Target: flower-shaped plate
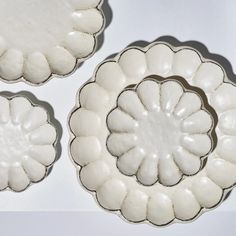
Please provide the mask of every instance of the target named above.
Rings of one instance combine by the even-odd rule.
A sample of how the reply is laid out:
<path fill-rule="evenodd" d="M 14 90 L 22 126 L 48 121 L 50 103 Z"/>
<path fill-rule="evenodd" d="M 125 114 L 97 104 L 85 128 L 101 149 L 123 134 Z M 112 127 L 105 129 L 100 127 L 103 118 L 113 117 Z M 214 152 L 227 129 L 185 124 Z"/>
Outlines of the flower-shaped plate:
<path fill-rule="evenodd" d="M 164 42 L 156 42 L 144 48 L 134 47 L 128 48 L 119 54 L 115 58 L 104 61 L 98 66 L 91 81 L 83 86 L 78 94 L 75 107 L 69 117 L 69 122 L 71 138 L 70 143 L 70 154 L 77 169 L 78 176 L 84 187 L 94 194 L 99 204 L 105 209 L 118 213 L 130 222 L 148 222 L 154 225 L 161 226 L 176 222 L 185 222 L 193 220 L 205 212 L 218 206 L 236 183 L 236 121 L 236 87 L 228 78 L 223 68 L 215 62 L 204 58 L 195 49 L 188 47 L 175 47 Z"/>
<path fill-rule="evenodd" d="M 51 168 L 57 157 L 57 153 L 58 133 L 56 127 L 51 122 L 52 117 L 49 114 L 46 108 L 33 102 L 23 94 L 19 93 L 11 96 L 3 95 L 0 96 L 0 190 L 9 189 L 18 192 L 25 190 L 29 185 L 43 180 L 47 176 L 49 168 Z"/>
<path fill-rule="evenodd" d="M 0 4 L 0 79 L 6 82 L 11 83 L 23 81 L 32 85 L 41 85 L 46 82 L 54 75 L 64 76 L 69 74 L 74 71 L 78 64 L 84 61 L 96 51 L 97 37 L 103 30 L 105 23 L 105 18 L 102 12 L 101 7 L 103 0 L 32 0 L 34 1 L 20 0 L 12 1 L 2 0 Z"/>

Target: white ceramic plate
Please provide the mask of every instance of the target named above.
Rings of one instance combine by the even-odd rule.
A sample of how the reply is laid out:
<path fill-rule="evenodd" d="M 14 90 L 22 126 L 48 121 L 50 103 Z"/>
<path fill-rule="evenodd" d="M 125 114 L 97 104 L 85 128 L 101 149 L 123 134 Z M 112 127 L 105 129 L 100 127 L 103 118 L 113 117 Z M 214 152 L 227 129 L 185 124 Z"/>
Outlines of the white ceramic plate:
<path fill-rule="evenodd" d="M 133 47 L 126 49 L 114 58 L 103 62 L 98 66 L 91 81 L 82 87 L 76 99 L 76 105 L 70 116 L 69 122 L 71 138 L 70 143 L 70 152 L 80 180 L 84 187 L 93 193 L 99 203 L 103 208 L 118 213 L 130 222 L 148 222 L 160 226 L 167 225 L 173 222 L 184 222 L 193 220 L 202 213 L 219 205 L 236 182 L 236 86 L 229 81 L 223 68 L 215 62 L 204 58 L 195 49 L 187 47 L 174 47 L 162 42 L 158 42 L 143 48 Z"/>
<path fill-rule="evenodd" d="M 0 190 L 10 189 L 17 192 L 25 190 L 30 184 L 38 182 L 42 180 L 47 176 L 49 168 L 51 168 L 57 156 L 57 152 L 58 134 L 56 129 L 51 122 L 52 116 L 51 118 L 45 107 L 40 106 L 39 104 L 35 104 L 26 96 L 19 93 L 11 96 L 3 95 L 0 96 Z"/>
<path fill-rule="evenodd" d="M 29 1 L 25 0 L 17 0 L 13 1 L 3 0 L 0 4 L 0 77 L 3 81 L 11 83 L 21 81 L 36 85 L 40 85 L 47 81 L 54 75 L 64 76 L 74 71 L 78 64 L 85 60 L 95 52 L 97 37 L 104 29 L 105 19 L 101 9 L 103 0 L 33 0 Z"/>

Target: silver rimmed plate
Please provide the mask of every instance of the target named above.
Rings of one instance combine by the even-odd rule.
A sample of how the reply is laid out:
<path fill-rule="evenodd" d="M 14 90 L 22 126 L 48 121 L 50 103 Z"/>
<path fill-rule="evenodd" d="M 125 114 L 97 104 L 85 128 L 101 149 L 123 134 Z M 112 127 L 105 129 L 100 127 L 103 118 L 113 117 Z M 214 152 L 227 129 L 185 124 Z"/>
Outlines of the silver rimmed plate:
<path fill-rule="evenodd" d="M 102 62 L 97 68 L 92 79 L 80 89 L 76 101 L 76 105 L 71 114 L 69 120 L 71 138 L 70 143 L 70 152 L 80 180 L 84 187 L 94 194 L 98 202 L 103 208 L 118 213 L 130 222 L 141 222 L 146 221 L 158 226 L 167 225 L 173 222 L 184 222 L 193 220 L 203 213 L 219 205 L 236 182 L 236 122 L 236 87 L 228 78 L 223 68 L 215 62 L 202 57 L 198 51 L 189 47 L 175 47 L 164 42 L 156 42 L 144 48 L 135 47 L 127 48 L 112 59 Z"/>
<path fill-rule="evenodd" d="M 58 156 L 58 147 L 59 137 L 58 130 L 52 122 L 54 118 L 49 113 L 46 107 L 42 106 L 40 102 L 35 100 L 33 101 L 24 93 L 20 93 L 8 95 L 4 93 L 0 97 L 0 190 L 5 190 L 9 189 L 18 192 L 25 190 L 30 185 L 42 181 L 47 175 L 50 168 L 51 168 Z"/>
<path fill-rule="evenodd" d="M 105 23 L 105 18 L 102 12 L 101 7 L 103 0 L 35 0 L 32 1 L 22 0 L 11 1 L 4 0 L 0 2 L 0 79 L 6 82 L 11 83 L 23 81 L 33 85 L 40 85 L 46 82 L 54 75 L 66 76 L 74 70 L 78 64 L 85 60 L 95 52 L 96 48 L 97 36 L 103 31 Z"/>

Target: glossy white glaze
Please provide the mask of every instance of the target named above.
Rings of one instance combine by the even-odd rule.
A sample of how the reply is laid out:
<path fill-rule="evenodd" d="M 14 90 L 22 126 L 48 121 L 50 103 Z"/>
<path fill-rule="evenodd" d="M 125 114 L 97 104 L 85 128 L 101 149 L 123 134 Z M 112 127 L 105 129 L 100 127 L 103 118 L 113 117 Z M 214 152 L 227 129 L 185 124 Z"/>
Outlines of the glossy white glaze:
<path fill-rule="evenodd" d="M 29 99 L 19 95 L 11 97 L 0 97 L 0 167 L 0 191 L 9 188 L 15 191 L 24 191 L 31 183 L 38 182 L 46 176 L 48 168 L 55 161 L 56 155 L 56 149 L 55 144 L 57 137 L 57 133 L 55 127 L 50 122 L 50 118 L 46 110 L 42 107 L 32 103 Z"/>
<path fill-rule="evenodd" d="M 101 206 L 107 209 L 119 211 L 123 217 L 130 221 L 135 222 L 147 221 L 156 225 L 165 225 L 175 221 L 188 221 L 194 219 L 202 213 L 220 204 L 225 195 L 236 183 L 235 128 L 236 110 L 236 87 L 228 79 L 225 72 L 220 65 L 212 61 L 205 59 L 195 49 L 182 47 L 177 48 L 162 42 L 156 42 L 144 48 L 133 47 L 129 48 L 117 55 L 114 59 L 103 62 L 96 69 L 92 82 L 85 85 L 80 91 L 77 98 L 76 105 L 71 114 L 69 123 L 71 132 L 70 150 L 81 181 L 84 186 L 95 193 Z M 161 158 L 161 154 L 175 152 L 174 158 Z M 161 81 L 153 79 L 153 75 L 164 77 Z M 202 158 L 207 162 L 202 166 Z"/>
<path fill-rule="evenodd" d="M 126 90 L 119 95 L 117 102 L 117 107 L 107 116 L 107 122 L 110 134 L 107 140 L 107 147 L 112 155 L 118 157 L 117 164 L 118 169 L 124 174 L 129 176 L 136 175 L 138 181 L 145 185 L 151 185 L 158 181 L 165 186 L 171 186 L 177 184 L 184 175 L 192 175 L 198 172 L 201 167 L 201 159 L 211 150 L 212 146 L 211 138 L 209 132 L 213 126 L 213 117 L 204 108 L 200 96 L 194 92 L 188 91 L 176 81 L 166 81 L 162 83 L 159 81 L 149 78 L 142 82 L 134 90 Z M 195 110 L 183 117 L 180 111 L 192 105 L 188 101 L 185 107 L 182 100 L 187 96 L 196 96 L 197 103 L 201 105 Z"/>
<path fill-rule="evenodd" d="M 15 82 L 22 80 L 32 84 L 41 84 L 45 82 L 54 74 L 63 76 L 72 72 L 78 63 L 83 61 L 94 53 L 96 49 L 96 39 L 98 35 L 102 30 L 104 26 L 104 17 L 100 7 L 103 1 L 99 0 L 88 1 L 86 2 L 79 0 L 34 0 L 32 1 L 20 0 L 13 1 L 1 1 L 0 6 L 0 78 L 7 82 Z"/>

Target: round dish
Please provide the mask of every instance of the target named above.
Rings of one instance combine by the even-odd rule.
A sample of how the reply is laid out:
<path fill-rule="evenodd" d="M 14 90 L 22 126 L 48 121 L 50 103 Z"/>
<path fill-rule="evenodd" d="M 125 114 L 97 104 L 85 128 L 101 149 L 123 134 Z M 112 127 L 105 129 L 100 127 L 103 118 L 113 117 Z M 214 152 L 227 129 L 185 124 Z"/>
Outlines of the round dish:
<path fill-rule="evenodd" d="M 78 64 L 84 61 L 96 51 L 97 37 L 104 29 L 105 19 L 101 7 L 103 0 L 37 0 L 30 1 L 24 0 L 18 0 L 13 2 L 5 0 L 0 2 L 0 79 L 6 82 L 11 83 L 23 81 L 33 85 L 41 85 L 47 81 L 54 75 L 64 76 L 69 74 L 74 71 Z"/>
<path fill-rule="evenodd" d="M 27 97 L 23 96 L 20 93 L 13 96 L 0 96 L 0 190 L 10 189 L 17 192 L 25 190 L 30 184 L 38 182 L 44 179 L 47 175 L 49 169 L 53 164 L 56 158 L 57 131 L 53 124 L 51 123 L 49 114 L 45 108 L 37 104 L 33 104 Z"/>
<path fill-rule="evenodd" d="M 175 47 L 164 42 L 156 42 L 144 48 L 135 47 L 127 48 L 113 59 L 106 60 L 98 66 L 91 81 L 83 86 L 78 95 L 75 107 L 69 117 L 69 124 L 71 137 L 70 144 L 70 154 L 78 171 L 78 175 L 83 186 L 94 194 L 99 204 L 105 209 L 119 213 L 127 220 L 133 222 L 141 222 L 145 221 L 158 226 L 167 225 L 174 222 L 184 222 L 193 220 L 204 212 L 218 206 L 236 183 L 236 158 L 235 154 L 236 128 L 236 87 L 228 78 L 223 68 L 215 62 L 204 58 L 195 49 L 188 47 Z"/>

